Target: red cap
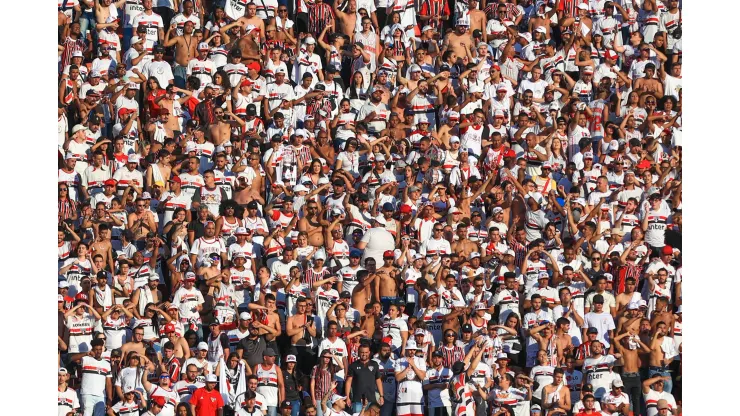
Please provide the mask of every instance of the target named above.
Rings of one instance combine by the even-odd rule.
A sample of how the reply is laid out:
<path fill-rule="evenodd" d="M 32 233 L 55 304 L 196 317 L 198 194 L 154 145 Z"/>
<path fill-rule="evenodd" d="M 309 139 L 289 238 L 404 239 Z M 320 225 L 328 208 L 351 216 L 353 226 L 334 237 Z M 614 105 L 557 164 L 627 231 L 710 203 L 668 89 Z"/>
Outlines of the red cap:
<path fill-rule="evenodd" d="M 253 62 L 247 65 L 248 70 L 249 69 L 252 69 L 258 72 L 262 69 L 261 68 L 260 64 L 256 62 Z"/>
<path fill-rule="evenodd" d="M 384 252 L 383 257 L 386 258 L 394 258 L 395 256 L 394 252 L 392 250 L 388 250 Z"/>
<path fill-rule="evenodd" d="M 181 179 L 176 174 L 169 179 L 169 182 L 172 182 L 181 183 Z"/>
<path fill-rule="evenodd" d="M 118 183 L 117 182 L 115 179 L 106 179 L 108 180 L 104 181 L 104 185 L 107 186 L 109 185 L 114 186 Z"/>
<path fill-rule="evenodd" d="M 390 345 L 392 342 L 392 338 L 390 337 L 386 337 L 382 338 L 382 343 L 385 343 Z"/>
<path fill-rule="evenodd" d="M 176 332 L 175 325 L 171 323 L 169 323 L 165 325 L 164 329 L 164 333 L 167 334 Z"/>
<path fill-rule="evenodd" d="M 253 84 L 253 81 L 251 79 L 247 78 L 246 78 L 241 82 L 241 86 L 248 86 Z"/>
<path fill-rule="evenodd" d="M 511 158 L 516 157 L 516 153 L 513 149 L 509 148 L 509 149 L 505 151 L 504 156 L 506 158 Z"/>
<path fill-rule="evenodd" d="M 406 204 L 402 204 L 399 209 L 400 213 L 404 214 L 408 214 L 412 212 L 412 207 Z"/>
<path fill-rule="evenodd" d="M 156 396 L 151 399 L 153 403 L 158 405 L 160 407 L 164 407 L 166 403 L 164 397 L 160 396 Z"/>
<path fill-rule="evenodd" d="M 662 254 L 665 255 L 672 255 L 673 253 L 673 248 L 670 246 L 667 245 L 662 248 Z"/>
<path fill-rule="evenodd" d="M 649 161 L 645 160 L 642 160 L 641 162 L 636 165 L 636 167 L 642 169 L 646 169 L 650 168 L 651 165 Z"/>
<path fill-rule="evenodd" d="M 81 301 L 88 302 L 88 298 L 87 294 L 83 293 L 79 293 L 74 297 L 75 302 Z"/>
<path fill-rule="evenodd" d="M 136 112 L 136 110 L 124 107 L 124 108 L 119 109 L 118 113 L 119 117 L 120 117 L 127 114 L 134 113 Z"/>

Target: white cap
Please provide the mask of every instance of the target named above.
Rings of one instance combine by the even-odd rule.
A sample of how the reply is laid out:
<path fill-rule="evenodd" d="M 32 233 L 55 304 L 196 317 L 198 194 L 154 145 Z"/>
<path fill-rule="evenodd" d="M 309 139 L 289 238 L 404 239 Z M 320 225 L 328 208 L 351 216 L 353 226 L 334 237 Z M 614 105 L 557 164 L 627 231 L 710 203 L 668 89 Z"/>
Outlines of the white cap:
<path fill-rule="evenodd" d="M 417 350 L 418 348 L 416 342 L 413 340 L 407 340 L 405 349 L 408 350 Z"/>
<path fill-rule="evenodd" d="M 643 256 L 647 254 L 648 250 L 646 246 L 642 245 L 640 245 L 634 249 L 635 253 L 641 256 Z"/>
<path fill-rule="evenodd" d="M 429 120 L 427 116 L 423 114 L 420 114 L 417 119 L 416 124 L 427 123 L 425 124 L 430 124 Z"/>
<path fill-rule="evenodd" d="M 206 50 L 206 51 L 210 49 L 210 48 L 206 42 L 200 42 L 198 45 L 198 51 Z"/>
<path fill-rule="evenodd" d="M 424 256 L 418 253 L 417 253 L 412 256 L 412 260 L 424 259 Z"/>
<path fill-rule="evenodd" d="M 214 374 L 207 374 L 206 377 L 206 382 L 217 382 L 217 376 Z"/>
<path fill-rule="evenodd" d="M 382 214 L 381 214 L 377 216 L 373 219 L 382 225 L 387 225 L 387 221 L 386 220 Z"/>
<path fill-rule="evenodd" d="M 470 87 L 469 91 L 472 93 L 478 93 L 483 92 L 483 85 L 475 83 L 477 84 L 474 84 L 470 85 Z"/>
<path fill-rule="evenodd" d="M 422 32 L 424 32 L 428 30 L 434 30 L 433 26 L 427 25 L 423 27 Z"/>
<path fill-rule="evenodd" d="M 528 42 L 531 43 L 532 41 L 532 37 L 530 33 L 528 32 L 523 32 L 525 33 L 520 33 L 518 36 L 524 39 Z"/>
<path fill-rule="evenodd" d="M 505 114 L 503 110 L 499 109 L 498 109 L 494 111 L 494 115 L 495 119 L 496 117 L 505 118 Z"/>
<path fill-rule="evenodd" d="M 475 307 L 476 310 L 484 310 L 488 309 L 486 305 L 484 303 L 480 302 L 476 304 Z"/>
<path fill-rule="evenodd" d="M 69 283 L 65 280 L 63 280 L 58 282 L 58 288 L 67 288 L 69 287 Z"/>
<path fill-rule="evenodd" d="M 78 50 L 73 52 L 72 57 L 84 57 L 81 51 Z"/>
<path fill-rule="evenodd" d="M 295 136 L 300 136 L 304 137 L 304 138 L 308 136 L 307 131 L 304 129 L 296 129 L 295 132 Z"/>
<path fill-rule="evenodd" d="M 509 359 L 509 358 L 507 354 L 503 352 L 499 352 L 496 357 L 497 360 L 504 359 Z"/>
<path fill-rule="evenodd" d="M 469 257 L 471 260 L 475 258 L 480 258 L 481 256 L 482 255 L 478 252 L 473 252 L 471 253 L 470 253 Z"/>
<path fill-rule="evenodd" d="M 492 214 L 494 214 L 494 215 L 500 212 L 503 212 L 503 208 L 501 207 L 494 207 L 492 210 Z"/>
<path fill-rule="evenodd" d="M 594 157 L 592 152 L 584 152 L 583 154 L 583 158 L 586 159 L 593 159 Z"/>
<path fill-rule="evenodd" d="M 302 192 L 306 192 L 309 190 L 305 186 L 301 184 L 298 184 L 293 187 L 293 192 L 295 193 Z"/>
<path fill-rule="evenodd" d="M 197 150 L 196 144 L 194 142 L 190 141 L 186 143 L 186 153 L 192 152 Z"/>
<path fill-rule="evenodd" d="M 507 255 L 516 256 L 516 254 L 513 249 L 509 249 L 503 254 Z"/>
<path fill-rule="evenodd" d="M 152 273 L 148 280 L 151 281 L 157 281 L 161 279 L 157 273 Z"/>
<path fill-rule="evenodd" d="M 141 196 L 142 199 L 152 199 L 151 194 L 148 192 L 143 192 Z"/>
<path fill-rule="evenodd" d="M 629 302 L 629 303 L 627 306 L 627 310 L 635 310 L 639 309 L 639 303 L 637 302 Z"/>
<path fill-rule="evenodd" d="M 86 127 L 80 124 L 78 124 L 73 127 L 72 132 L 73 134 L 86 129 Z"/>
<path fill-rule="evenodd" d="M 139 163 L 139 155 L 134 153 L 130 154 L 129 154 L 127 159 L 127 163 Z"/>
<path fill-rule="evenodd" d="M 240 312 L 239 319 L 242 320 L 251 320 L 252 318 L 251 314 L 248 312 L 242 312 L 241 314 Z"/>
<path fill-rule="evenodd" d="M 326 184 L 330 183 L 328 177 L 324 176 L 323 176 L 319 178 L 318 183 L 320 185 Z"/>
<path fill-rule="evenodd" d="M 579 3 L 577 7 L 579 9 L 588 11 L 589 10 L 588 5 L 584 3 Z"/>
<path fill-rule="evenodd" d="M 611 384 L 613 385 L 611 386 L 615 388 L 619 387 L 623 387 L 624 385 L 622 380 L 618 378 L 617 378 L 613 380 Z"/>
<path fill-rule="evenodd" d="M 139 43 L 144 41 L 145 40 L 135 35 L 131 37 L 130 43 L 131 45 Z"/>
<path fill-rule="evenodd" d="M 208 344 L 205 342 L 199 342 L 197 345 L 197 350 L 200 351 L 204 350 L 208 350 Z"/>
<path fill-rule="evenodd" d="M 377 161 L 386 161 L 386 160 L 385 156 L 381 153 L 375 153 L 374 156 L 374 160 Z"/>
<path fill-rule="evenodd" d="M 459 112 L 455 111 L 450 111 L 448 114 L 448 119 L 452 119 L 459 120 L 460 116 Z"/>
<path fill-rule="evenodd" d="M 448 214 L 460 213 L 461 211 L 460 209 L 456 207 L 453 207 L 448 210 Z"/>
<path fill-rule="evenodd" d="M 614 140 L 610 142 L 608 147 L 610 151 L 613 150 L 618 150 L 619 148 L 619 142 L 616 140 Z"/>
<path fill-rule="evenodd" d="M 537 26 L 539 27 L 535 28 L 535 32 L 537 32 L 541 33 L 546 34 L 547 32 L 546 28 L 542 26 Z"/>
<path fill-rule="evenodd" d="M 313 259 L 316 260 L 326 260 L 326 256 L 327 257 L 323 249 L 321 250 L 319 250 L 314 254 Z"/>
<path fill-rule="evenodd" d="M 286 356 L 285 362 L 288 363 L 296 363 L 297 361 L 297 357 L 294 355 L 290 354 Z"/>
<path fill-rule="evenodd" d="M 309 45 L 316 44 L 316 40 L 311 36 L 307 37 L 306 37 L 304 42 L 305 42 L 306 45 Z"/>
<path fill-rule="evenodd" d="M 451 138 L 449 140 L 450 143 L 460 143 L 460 140 L 458 136 L 451 136 Z"/>
<path fill-rule="evenodd" d="M 214 150 L 214 154 L 222 153 L 225 152 L 225 149 L 223 145 L 217 145 Z"/>
<path fill-rule="evenodd" d="M 409 72 L 413 73 L 414 72 L 421 72 L 421 69 L 419 65 L 415 64 L 414 64 L 410 66 L 409 71 Z"/>
<path fill-rule="evenodd" d="M 341 400 L 346 400 L 346 396 L 342 396 L 337 394 L 333 394 L 330 400 L 331 404 L 333 404 Z"/>
<path fill-rule="evenodd" d="M 123 389 L 123 393 L 125 394 L 134 392 L 134 387 L 131 385 L 126 385 Z"/>

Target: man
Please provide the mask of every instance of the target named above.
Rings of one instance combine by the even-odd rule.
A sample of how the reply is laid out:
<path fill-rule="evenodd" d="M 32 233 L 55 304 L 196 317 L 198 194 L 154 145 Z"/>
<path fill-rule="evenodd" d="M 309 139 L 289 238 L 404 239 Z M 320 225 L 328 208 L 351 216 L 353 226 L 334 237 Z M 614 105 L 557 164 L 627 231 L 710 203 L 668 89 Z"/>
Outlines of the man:
<path fill-rule="evenodd" d="M 363 398 L 369 403 L 376 403 L 383 407 L 384 401 L 384 387 L 379 363 L 371 359 L 370 349 L 369 345 L 364 344 L 359 347 L 358 351 L 359 359 L 355 361 L 349 366 L 344 391 L 347 397 L 352 397 L 352 412 L 355 413 L 359 412 L 365 404 Z M 380 396 L 376 402 L 376 393 Z"/>
<path fill-rule="evenodd" d="M 590 343 L 591 356 L 585 359 L 583 365 L 583 371 L 585 382 L 592 385 L 594 389 L 594 395 L 598 400 L 607 394 L 607 389 L 610 388 L 611 383 L 615 376 L 611 368 L 616 365 L 621 365 L 621 354 L 617 353 L 613 355 L 603 355 L 604 347 L 600 340 L 595 340 Z"/>
<path fill-rule="evenodd" d="M 677 405 L 675 399 L 672 394 L 664 391 L 664 382 L 671 378 L 669 376 L 654 376 L 642 382 L 642 390 L 647 410 L 646 416 L 655 416 L 659 414 L 667 414 L 665 413 L 659 413 L 660 409 L 668 409 L 670 413 L 676 414 Z"/>
<path fill-rule="evenodd" d="M 427 392 L 429 402 L 430 416 L 442 416 L 446 414 L 450 414 L 450 410 L 445 406 L 442 394 L 447 390 L 449 381 L 452 379 L 452 372 L 450 368 L 444 367 L 443 362 L 444 354 L 440 349 L 432 353 L 431 359 L 432 365 L 426 372 L 426 376 L 423 382 L 423 390 Z"/>
<path fill-rule="evenodd" d="M 405 356 L 396 361 L 395 368 L 395 377 L 398 384 L 398 391 L 396 399 L 396 410 L 398 416 L 406 416 L 422 414 L 424 405 L 422 382 L 425 379 L 427 366 L 423 358 L 416 356 L 417 346 L 415 340 L 407 340 L 405 347 Z"/>
<path fill-rule="evenodd" d="M 72 354 L 71 361 L 79 362 L 83 369 L 82 373 L 81 382 L 80 394 L 84 416 L 103 415 L 107 406 L 110 406 L 113 395 L 111 364 L 102 357 L 105 342 L 102 338 L 98 338 L 91 341 L 91 351 L 77 354 Z"/>
<path fill-rule="evenodd" d="M 217 377 L 213 374 L 208 374 L 206 377 L 206 385 L 195 390 L 189 401 L 192 414 L 196 416 L 208 416 L 223 415 L 224 402 L 221 393 L 215 388 L 217 383 Z"/>
<path fill-rule="evenodd" d="M 592 304 L 594 309 L 584 315 L 583 332 L 583 338 L 586 339 L 586 330 L 592 327 L 598 329 L 598 338 L 604 345 L 607 350 L 610 346 L 610 342 L 613 337 L 613 332 L 616 327 L 612 315 L 604 311 L 604 297 L 598 294 L 593 297 Z"/>
<path fill-rule="evenodd" d="M 258 383 L 257 392 L 264 396 L 268 415 L 276 415 L 279 403 L 285 396 L 284 378 L 281 369 L 275 363 L 276 352 L 271 348 L 266 348 L 263 353 L 263 362 L 254 367 L 253 372 L 258 378 Z"/>
<path fill-rule="evenodd" d="M 617 413 L 618 414 L 629 414 L 630 402 L 628 395 L 623 391 L 624 385 L 621 379 L 614 379 L 611 384 L 611 391 L 601 399 L 601 407 L 606 410 L 611 414 Z"/>
<path fill-rule="evenodd" d="M 71 412 L 76 414 L 79 410 L 80 404 L 77 393 L 74 389 L 68 387 L 68 381 L 70 377 L 68 370 L 62 366 L 58 371 L 58 405 L 59 415 L 66 415 Z"/>

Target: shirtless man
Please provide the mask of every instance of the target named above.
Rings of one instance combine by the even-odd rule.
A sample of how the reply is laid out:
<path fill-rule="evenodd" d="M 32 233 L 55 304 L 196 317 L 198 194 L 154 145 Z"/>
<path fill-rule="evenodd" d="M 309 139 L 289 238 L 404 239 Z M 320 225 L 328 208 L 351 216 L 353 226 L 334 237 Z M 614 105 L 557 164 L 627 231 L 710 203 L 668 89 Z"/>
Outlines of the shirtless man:
<path fill-rule="evenodd" d="M 459 239 L 451 244 L 452 252 L 458 253 L 461 258 L 468 258 L 471 253 L 476 252 L 481 253 L 480 247 L 476 243 L 472 241 L 467 238 L 468 227 L 462 223 L 457 226 L 456 233 Z"/>
<path fill-rule="evenodd" d="M 319 207 L 316 201 L 310 200 L 306 203 L 306 215 L 298 221 L 298 231 L 300 232 L 304 231 L 308 233 L 308 244 L 315 247 L 322 247 L 324 243 L 323 227 L 319 215 Z"/>
<path fill-rule="evenodd" d="M 223 109 L 217 108 L 214 111 L 216 122 L 208 126 L 210 141 L 216 146 L 218 146 L 229 140 L 231 136 L 231 128 L 239 124 L 234 121 L 237 117 L 231 112 Z"/>
<path fill-rule="evenodd" d="M 547 410 L 547 415 L 557 415 L 555 414 L 567 415 L 571 409 L 571 396 L 569 387 L 567 383 L 563 383 L 564 371 L 562 368 L 555 368 L 553 372 L 553 380 L 552 384 L 544 386 L 541 393 L 542 401 L 542 408 Z"/>
<path fill-rule="evenodd" d="M 291 345 L 295 346 L 306 347 L 307 344 L 304 338 L 304 332 L 307 331 L 312 337 L 316 337 L 316 331 L 315 322 L 312 320 L 308 321 L 307 305 L 306 298 L 300 297 L 296 302 L 296 314 L 288 318 L 286 324 L 286 332 L 291 341 Z"/>
<path fill-rule="evenodd" d="M 154 219 L 152 211 L 148 209 L 147 205 L 148 201 L 140 198 L 137 198 L 135 202 L 136 210 L 128 215 L 127 229 L 131 230 L 134 234 L 134 240 L 144 240 L 149 232 L 157 232 L 156 222 Z"/>
<path fill-rule="evenodd" d="M 249 25 L 253 25 L 257 30 L 260 39 L 260 43 L 265 42 L 265 24 L 263 20 L 256 16 L 256 3 L 252 3 L 247 5 L 247 9 L 245 17 L 240 17 L 237 21 L 240 25 L 246 29 Z M 241 48 L 243 52 L 245 48 Z"/>
<path fill-rule="evenodd" d="M 395 303 L 399 298 L 399 289 L 402 281 L 400 278 L 398 269 L 394 265 L 394 251 L 388 250 L 383 255 L 384 265 L 375 272 L 376 277 L 375 279 L 373 292 L 376 299 L 389 306 Z"/>
<path fill-rule="evenodd" d="M 268 294 L 265 297 L 265 306 L 261 306 L 254 304 L 249 305 L 249 310 L 263 310 L 267 315 L 268 324 L 263 324 L 260 322 L 255 320 L 252 324 L 258 331 L 259 335 L 266 335 L 268 340 L 273 339 L 281 334 L 282 330 L 280 316 L 277 312 L 276 301 L 275 297 Z"/>
<path fill-rule="evenodd" d="M 655 96 L 656 100 L 662 98 L 664 94 L 663 89 L 663 85 L 659 78 L 655 77 L 655 66 L 652 62 L 645 65 L 644 72 L 645 76 L 634 81 L 633 91 L 640 93 L 650 93 Z"/>
<path fill-rule="evenodd" d="M 672 313 L 668 311 L 669 301 L 667 297 L 660 297 L 656 299 L 655 308 L 650 319 L 652 329 L 655 330 L 660 323 L 665 323 L 668 328 L 673 328 L 674 324 L 674 317 Z"/>
<path fill-rule="evenodd" d="M 151 193 L 156 181 L 163 181 L 165 185 L 165 190 L 169 190 L 169 179 L 171 175 L 171 167 L 170 162 L 172 159 L 170 152 L 165 149 L 161 149 L 158 154 L 158 159 L 157 163 L 148 167 L 145 173 L 145 190 Z M 156 176 L 154 172 L 158 172 Z"/>
<path fill-rule="evenodd" d="M 181 107 L 183 105 L 192 97 L 193 92 L 191 91 L 179 88 L 173 85 L 169 85 L 165 89 L 166 93 L 156 98 L 155 103 L 161 108 L 165 108 L 169 110 L 170 116 L 167 120 L 165 126 L 172 131 L 175 132 L 181 130 L 179 119 L 175 110 L 175 99 Z M 176 93 L 183 93 L 182 97 L 178 98 Z"/>
<path fill-rule="evenodd" d="M 357 274 L 358 283 L 353 290 L 352 295 L 352 307 L 359 311 L 361 316 L 364 316 L 365 306 L 371 299 L 373 295 L 373 282 L 379 277 L 377 273 L 369 274 L 369 270 L 360 270 Z"/>
<path fill-rule="evenodd" d="M 165 36 L 164 43 L 165 48 L 175 45 L 175 62 L 182 67 L 187 67 L 190 60 L 197 56 L 197 49 L 198 41 L 194 35 L 194 23 L 190 21 L 186 21 L 184 25 L 183 35 L 179 36 L 171 37 L 177 26 L 171 25 Z"/>
<path fill-rule="evenodd" d="M 533 339 L 537 341 L 540 350 L 543 350 L 549 353 L 555 352 L 558 358 L 558 363 L 565 363 L 565 358 L 566 350 L 572 350 L 572 345 L 571 336 L 567 334 L 570 323 L 567 318 L 560 318 L 564 320 L 558 326 L 559 337 L 555 333 L 555 325 L 551 322 L 549 322 L 531 329 L 530 334 Z M 554 343 L 555 351 L 552 351 L 552 343 Z M 564 328 L 564 334 L 562 332 Z"/>
<path fill-rule="evenodd" d="M 234 190 L 233 199 L 239 204 L 243 206 L 254 200 L 264 205 L 265 202 L 261 196 L 264 191 L 264 181 L 263 177 L 264 173 L 260 164 L 260 155 L 256 153 L 252 153 L 247 155 L 248 164 L 243 172 L 239 172 Z M 311 241 L 309 237 L 309 243 Z"/>
<path fill-rule="evenodd" d="M 469 59 L 472 57 L 471 52 L 472 42 L 471 35 L 467 33 L 469 28 L 467 20 L 463 19 L 458 19 L 455 31 L 447 34 L 444 41 L 443 48 L 443 54 L 447 50 L 451 50 L 461 59 L 466 62 L 465 57 Z"/>
<path fill-rule="evenodd" d="M 133 331 L 132 340 L 126 343 L 121 347 L 122 355 L 125 358 L 130 351 L 136 351 L 140 355 L 145 356 L 146 350 L 146 346 L 143 341 L 144 333 L 143 327 L 136 327 Z"/>
<path fill-rule="evenodd" d="M 470 31 L 471 33 L 476 30 L 480 30 L 482 33 L 486 33 L 487 18 L 485 13 L 479 9 L 479 0 L 469 0 L 468 4 L 469 6 L 469 11 Z"/>
<path fill-rule="evenodd" d="M 340 23 L 341 33 L 347 36 L 351 39 L 353 39 L 356 27 L 357 13 L 357 4 L 356 0 L 349 0 L 346 13 L 338 9 L 341 3 L 341 0 L 335 0 L 332 4 L 333 10 Z"/>
<path fill-rule="evenodd" d="M 111 5 L 117 9 L 122 9 L 127 0 L 119 0 L 115 3 L 110 0 L 101 0 L 95 3 L 95 11 L 96 21 L 98 24 L 105 25 L 107 20 L 110 15 Z M 118 25 L 118 21 L 113 22 L 117 30 Z M 125 17 L 128 18 L 128 16 Z"/>
<path fill-rule="evenodd" d="M 612 344 L 618 353 L 622 354 L 622 372 L 621 376 L 625 386 L 624 392 L 630 396 L 630 403 L 640 403 L 640 379 L 639 370 L 641 366 L 640 353 L 650 353 L 650 347 L 643 342 L 637 334 L 638 325 L 630 325 L 626 327 L 626 331 L 618 335 L 612 340 Z M 637 319 L 633 321 L 638 324 L 640 320 Z"/>
<path fill-rule="evenodd" d="M 98 228 L 97 237 L 90 245 L 91 257 L 95 257 L 97 255 L 103 256 L 103 263 L 109 266 L 110 270 L 116 270 L 113 268 L 112 247 L 110 240 L 110 227 L 106 224 L 104 227 L 102 223 Z"/>
<path fill-rule="evenodd" d="M 395 141 L 397 141 L 406 138 L 407 134 L 406 133 L 403 125 L 399 116 L 397 112 L 392 112 L 389 119 L 388 127 L 380 133 L 381 137 L 386 136 L 391 137 Z"/>
<path fill-rule="evenodd" d="M 180 359 L 186 359 L 190 358 L 191 354 L 189 346 L 186 340 L 181 335 L 177 333 L 175 325 L 172 323 L 168 323 L 170 324 L 165 325 L 165 336 L 173 343 L 174 347 L 174 356 Z M 166 348 L 165 351 L 166 354 Z"/>
<path fill-rule="evenodd" d="M 618 294 L 616 298 L 616 302 L 617 314 L 620 315 L 624 313 L 627 309 L 630 303 L 636 303 L 639 299 L 639 294 L 636 295 L 635 289 L 636 287 L 636 280 L 632 277 L 630 277 L 625 280 L 625 292 Z"/>

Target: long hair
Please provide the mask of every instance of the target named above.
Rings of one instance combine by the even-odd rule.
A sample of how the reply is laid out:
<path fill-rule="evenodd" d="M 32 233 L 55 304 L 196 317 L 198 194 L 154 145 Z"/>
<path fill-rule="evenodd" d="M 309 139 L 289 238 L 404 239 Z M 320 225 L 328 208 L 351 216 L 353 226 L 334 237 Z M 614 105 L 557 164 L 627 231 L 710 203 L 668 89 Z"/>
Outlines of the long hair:
<path fill-rule="evenodd" d="M 175 411 L 175 414 L 179 414 L 179 410 L 183 407 L 186 411 L 187 416 L 193 416 L 191 409 L 188 403 L 184 403 L 184 402 L 178 404 Z"/>

